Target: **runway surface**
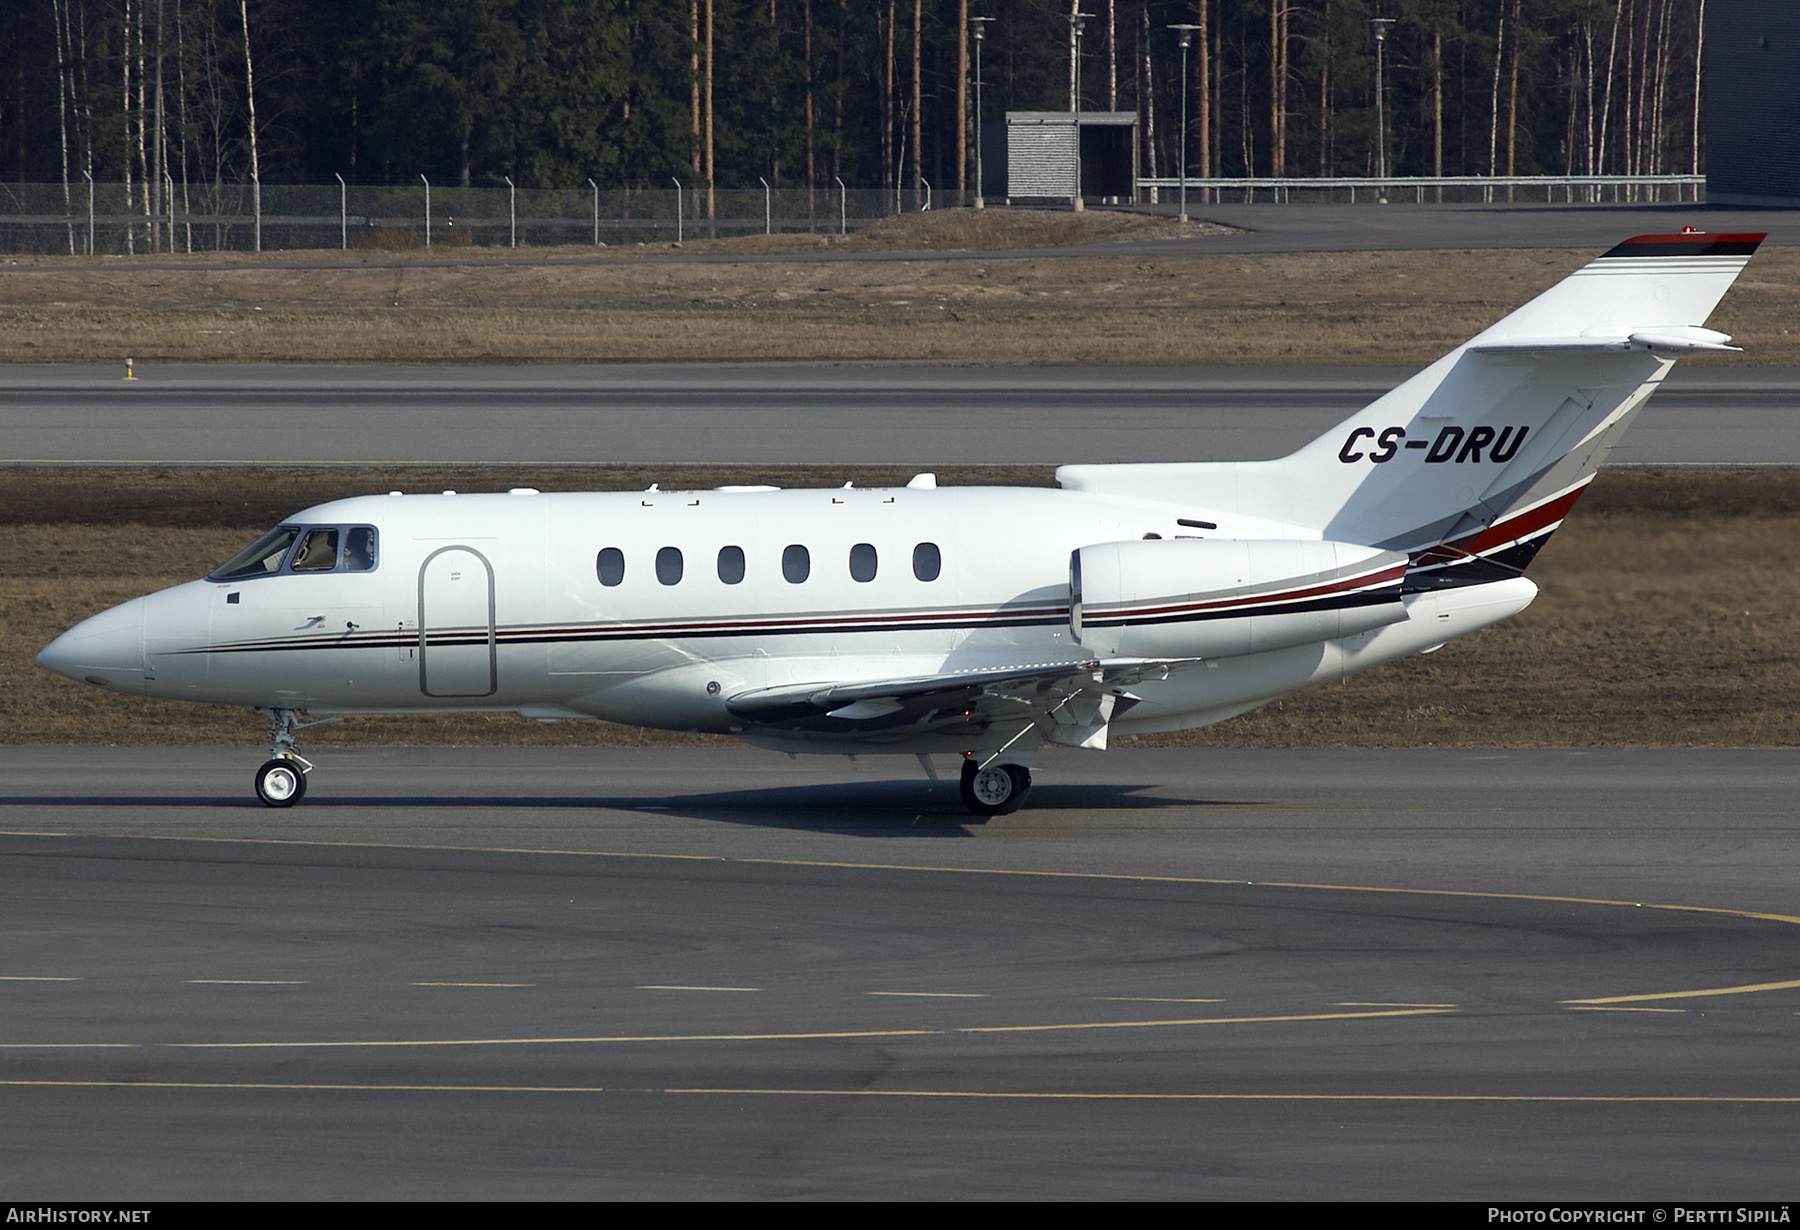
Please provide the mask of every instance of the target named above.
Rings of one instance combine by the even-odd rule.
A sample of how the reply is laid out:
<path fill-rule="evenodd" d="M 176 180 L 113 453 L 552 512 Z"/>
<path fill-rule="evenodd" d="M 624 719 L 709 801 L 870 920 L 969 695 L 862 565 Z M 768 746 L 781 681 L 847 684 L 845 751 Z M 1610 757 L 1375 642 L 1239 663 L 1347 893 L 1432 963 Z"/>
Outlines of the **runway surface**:
<path fill-rule="evenodd" d="M 1202 368 L 1046 369 L 964 366 L 685 365 L 485 368 L 147 367 L 129 384 L 115 368 L 0 367 L 0 433 L 5 461 L 90 463 L 647 464 L 794 462 L 921 465 L 1256 459 L 1286 454 L 1401 382 L 1411 371 L 1386 368 Z M 1613 457 L 1614 462 L 1800 464 L 1800 368 L 1677 368 Z"/>
<path fill-rule="evenodd" d="M 8 942 L 0 952 L 0 1071 L 10 1111 L 0 1122 L 0 1180 L 13 1200 L 274 1197 L 1138 1197 L 1741 1200 L 1786 1198 L 1800 1134 L 1800 918 L 1792 902 L 1800 752 L 1120 752 L 1047 755 L 1027 811 L 978 823 L 907 759 L 789 759 L 750 751 L 373 750 L 322 754 L 307 802 L 283 814 L 250 802 L 256 749 L 40 749 L 0 748 L 0 884 Z"/>

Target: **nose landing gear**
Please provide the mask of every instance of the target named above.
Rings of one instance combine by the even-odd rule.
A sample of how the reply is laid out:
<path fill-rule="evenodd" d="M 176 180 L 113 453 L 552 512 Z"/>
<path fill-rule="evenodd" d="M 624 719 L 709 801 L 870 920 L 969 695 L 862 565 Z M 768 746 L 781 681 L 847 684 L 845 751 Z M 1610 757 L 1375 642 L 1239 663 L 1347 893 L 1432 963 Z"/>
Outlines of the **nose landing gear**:
<path fill-rule="evenodd" d="M 258 769 L 254 778 L 255 793 L 264 805 L 277 808 L 291 807 L 305 797 L 308 775 L 315 766 L 297 752 L 295 735 L 298 730 L 343 720 L 336 717 L 301 723 L 295 710 L 277 709 L 260 710 L 271 717 L 270 746 L 271 758 Z"/>
<path fill-rule="evenodd" d="M 307 783 L 306 775 L 312 765 L 296 755 L 268 760 L 260 767 L 255 776 L 255 789 L 259 798 L 266 806 L 280 808 L 292 806 L 304 797 Z"/>

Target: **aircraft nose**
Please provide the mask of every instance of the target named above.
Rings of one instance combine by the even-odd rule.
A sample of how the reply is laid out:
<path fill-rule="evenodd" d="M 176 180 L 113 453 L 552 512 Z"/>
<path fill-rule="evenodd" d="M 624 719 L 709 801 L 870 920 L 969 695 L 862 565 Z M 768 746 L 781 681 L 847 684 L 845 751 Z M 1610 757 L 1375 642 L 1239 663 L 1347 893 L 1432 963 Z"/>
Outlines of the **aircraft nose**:
<path fill-rule="evenodd" d="M 105 611 L 79 624 L 57 638 L 36 657 L 39 665 L 70 678 L 116 689 L 142 691 L 145 666 L 144 647 L 144 599 L 137 599 Z"/>

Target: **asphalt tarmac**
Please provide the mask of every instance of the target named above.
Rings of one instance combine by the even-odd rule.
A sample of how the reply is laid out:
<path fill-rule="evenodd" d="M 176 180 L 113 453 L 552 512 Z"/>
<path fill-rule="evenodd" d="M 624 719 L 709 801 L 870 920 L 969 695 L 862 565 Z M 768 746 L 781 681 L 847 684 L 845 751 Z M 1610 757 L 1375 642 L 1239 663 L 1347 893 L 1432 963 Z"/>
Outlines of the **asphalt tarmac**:
<path fill-rule="evenodd" d="M 1398 1198 L 1739 1201 L 1788 1198 L 1800 1132 L 1800 913 L 1792 904 L 1800 751 L 1048 752 L 1026 811 L 980 823 L 906 759 L 790 759 L 755 751 L 374 749 L 325 753 L 301 808 L 271 813 L 249 795 L 260 749 L 0 748 L 0 1186 L 13 1201 L 268 1198 Z M 140 369 L 0 369 L 0 439 L 11 462 L 820 462 L 920 464 L 1255 458 L 1288 452 L 1408 374 L 1368 369 L 1082 371 L 991 368 L 576 368 L 572 369 Z M 1217 251 L 1587 245 L 1688 224 L 1800 242 L 1800 212 L 1665 208 L 1189 207 L 1254 231 L 1201 241 Z M 1678 369 L 1614 460 L 1800 464 L 1800 369 Z"/>
<path fill-rule="evenodd" d="M 1203 368 L 1049 369 L 967 366 L 623 365 L 445 369 L 245 366 L 143 368 L 131 383 L 114 367 L 0 367 L 0 460 L 17 463 L 388 464 L 771 464 L 792 462 L 920 465 L 1257 459 L 1285 455 L 1410 376 L 1403 368 Z M 1676 368 L 1611 460 L 1618 463 L 1800 464 L 1800 368 Z"/>
<path fill-rule="evenodd" d="M 1800 927 L 1791 887 L 1800 753 L 1787 751 L 1070 752 L 1047 755 L 1027 810 L 980 823 L 906 759 L 791 759 L 747 750 L 577 751 L 364 750 L 323 754 L 304 804 L 274 813 L 250 800 L 256 749 L 41 749 L 0 747 L 0 887 L 8 938 L 0 954 L 0 1184 L 12 1199 L 649 1197 L 1779 1199 L 1789 1196 L 1800 1133 Z"/>

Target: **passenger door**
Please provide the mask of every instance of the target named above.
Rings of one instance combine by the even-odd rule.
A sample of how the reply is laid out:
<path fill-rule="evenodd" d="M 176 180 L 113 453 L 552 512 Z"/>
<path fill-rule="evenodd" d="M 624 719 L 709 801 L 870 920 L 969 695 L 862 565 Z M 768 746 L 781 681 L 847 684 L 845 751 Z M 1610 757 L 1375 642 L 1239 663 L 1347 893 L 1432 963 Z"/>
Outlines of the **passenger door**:
<path fill-rule="evenodd" d="M 419 665 L 421 693 L 431 697 L 482 697 L 497 692 L 497 641 L 495 633 L 495 576 L 487 558 L 469 546 L 451 546 L 438 549 L 426 558 L 419 573 Z"/>

